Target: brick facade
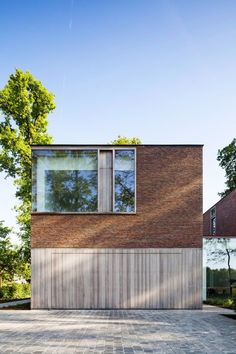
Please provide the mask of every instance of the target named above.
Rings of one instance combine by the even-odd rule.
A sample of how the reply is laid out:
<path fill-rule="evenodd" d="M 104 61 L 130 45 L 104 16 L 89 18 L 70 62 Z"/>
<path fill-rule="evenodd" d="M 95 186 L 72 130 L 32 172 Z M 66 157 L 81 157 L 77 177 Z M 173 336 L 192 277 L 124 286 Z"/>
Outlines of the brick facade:
<path fill-rule="evenodd" d="M 232 236 L 236 236 L 236 189 L 230 193 L 230 194 L 223 198 L 211 208 L 204 213 L 203 220 L 203 236 L 212 236 L 211 228 L 211 224 L 210 211 L 214 206 L 216 210 L 216 234 L 213 236 L 225 236 L 229 237 Z"/>
<path fill-rule="evenodd" d="M 73 247 L 90 248 L 147 248 L 202 247 L 202 146 L 181 146 L 141 145 L 136 147 L 137 165 L 137 171 L 136 214 L 130 215 L 104 214 L 64 214 L 32 213 L 32 237 L 31 242 L 33 248 Z"/>

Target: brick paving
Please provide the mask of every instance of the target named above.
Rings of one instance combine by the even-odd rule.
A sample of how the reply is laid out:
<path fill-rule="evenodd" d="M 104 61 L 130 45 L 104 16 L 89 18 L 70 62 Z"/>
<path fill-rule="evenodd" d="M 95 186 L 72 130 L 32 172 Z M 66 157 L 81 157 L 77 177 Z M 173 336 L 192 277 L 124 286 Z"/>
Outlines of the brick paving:
<path fill-rule="evenodd" d="M 156 310 L 116 310 L 50 311 L 42 311 L 4 310 L 0 311 L 0 353 L 79 353 L 123 353 L 127 354 L 136 353 L 150 353 L 193 354 L 208 353 L 215 354 L 219 353 L 236 354 L 236 321 L 220 315 L 220 313 L 229 313 L 230 311 L 207 306 L 203 311 L 178 310 L 174 311 Z"/>

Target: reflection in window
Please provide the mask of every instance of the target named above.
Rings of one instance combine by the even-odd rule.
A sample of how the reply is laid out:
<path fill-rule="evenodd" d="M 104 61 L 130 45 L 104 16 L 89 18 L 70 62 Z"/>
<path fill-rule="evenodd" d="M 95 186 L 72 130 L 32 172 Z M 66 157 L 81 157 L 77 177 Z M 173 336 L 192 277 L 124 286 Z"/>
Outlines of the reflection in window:
<path fill-rule="evenodd" d="M 211 219 L 211 234 L 214 235 L 216 234 L 216 218 L 215 217 Z"/>
<path fill-rule="evenodd" d="M 204 279 L 204 299 L 214 297 L 219 297 L 236 296 L 236 238 L 219 238 L 215 237 L 213 238 L 205 238 L 203 243 L 204 259 L 204 273 L 203 271 Z"/>
<path fill-rule="evenodd" d="M 45 173 L 45 180 L 46 178 L 45 187 L 45 210 L 59 212 L 63 211 L 68 212 L 72 212 L 81 211 L 79 212 L 96 211 L 97 209 L 97 171 L 80 171 L 76 170 L 68 171 L 59 171 L 46 170 Z"/>
<path fill-rule="evenodd" d="M 116 150 L 115 153 L 115 212 L 133 212 L 135 209 L 135 179 L 134 156 L 134 150 Z"/>
<path fill-rule="evenodd" d="M 35 158 L 33 173 L 33 210 L 38 211 L 63 212 L 90 212 L 97 211 L 97 152 L 89 150 L 85 151 L 44 151 L 34 151 L 34 160 Z"/>

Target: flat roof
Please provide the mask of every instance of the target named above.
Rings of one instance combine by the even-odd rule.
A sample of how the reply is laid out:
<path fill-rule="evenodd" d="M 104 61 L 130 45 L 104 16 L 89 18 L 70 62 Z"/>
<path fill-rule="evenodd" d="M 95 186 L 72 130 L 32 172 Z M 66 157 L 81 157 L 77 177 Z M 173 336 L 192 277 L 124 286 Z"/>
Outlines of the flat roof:
<path fill-rule="evenodd" d="M 204 145 L 202 144 L 140 144 L 136 145 L 130 144 L 103 144 L 50 144 L 46 145 L 35 144 L 31 145 L 32 150 L 33 149 L 49 149 L 64 148 L 68 148 L 73 147 L 71 148 L 82 147 L 116 147 L 114 146 L 123 147 L 201 147 Z"/>

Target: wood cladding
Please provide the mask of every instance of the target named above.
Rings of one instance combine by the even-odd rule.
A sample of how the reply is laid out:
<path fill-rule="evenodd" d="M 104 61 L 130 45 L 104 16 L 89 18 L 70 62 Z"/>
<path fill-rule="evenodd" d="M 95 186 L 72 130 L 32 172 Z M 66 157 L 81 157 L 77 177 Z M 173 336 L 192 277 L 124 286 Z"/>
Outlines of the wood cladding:
<path fill-rule="evenodd" d="M 112 167 L 113 155 L 112 157 L 113 152 L 108 150 L 108 151 L 101 150 L 99 153 L 99 189 L 98 193 L 99 203 L 99 211 L 104 212 L 111 212 L 113 209 L 112 193 L 113 187 L 113 171 Z"/>
<path fill-rule="evenodd" d="M 32 249 L 32 308 L 81 309 L 116 309 L 120 308 L 167 309 L 189 309 L 202 308 L 202 283 L 201 279 L 202 273 L 202 249 L 189 249 L 183 248 L 165 249 L 69 249 L 47 248 L 49 249 Z"/>

